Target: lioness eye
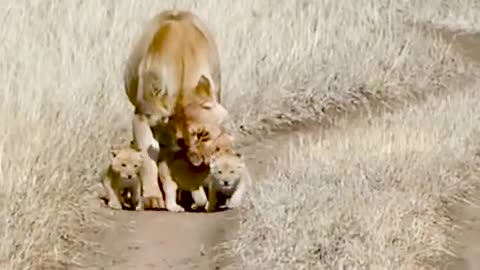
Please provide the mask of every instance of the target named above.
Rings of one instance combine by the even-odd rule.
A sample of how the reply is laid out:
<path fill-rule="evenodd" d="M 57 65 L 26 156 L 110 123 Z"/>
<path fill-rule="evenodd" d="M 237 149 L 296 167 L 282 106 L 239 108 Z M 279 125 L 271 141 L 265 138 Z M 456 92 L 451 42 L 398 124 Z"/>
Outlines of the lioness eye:
<path fill-rule="evenodd" d="M 235 172 L 232 170 L 229 172 L 232 174 Z"/>
<path fill-rule="evenodd" d="M 136 164 L 135 163 L 134 168 L 137 168 L 139 166 Z"/>
<path fill-rule="evenodd" d="M 121 167 L 126 167 L 126 164 L 124 163 L 120 164 L 123 166 Z"/>
<path fill-rule="evenodd" d="M 217 152 L 221 150 L 220 149 L 219 147 L 216 147 L 216 150 Z"/>
<path fill-rule="evenodd" d="M 219 174 L 222 174 L 222 171 L 218 171 Z"/>

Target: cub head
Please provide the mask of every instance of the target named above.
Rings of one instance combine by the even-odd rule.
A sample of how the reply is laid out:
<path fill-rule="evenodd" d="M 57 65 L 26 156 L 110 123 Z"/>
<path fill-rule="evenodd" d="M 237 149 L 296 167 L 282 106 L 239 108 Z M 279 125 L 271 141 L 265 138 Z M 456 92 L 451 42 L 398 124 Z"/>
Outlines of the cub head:
<path fill-rule="evenodd" d="M 141 169 L 143 165 L 144 155 L 143 157 L 143 152 L 130 147 L 124 147 L 120 148 L 115 148 L 110 151 L 111 168 L 120 178 L 125 179 L 134 179 L 139 177 Z"/>
<path fill-rule="evenodd" d="M 223 131 L 223 129 L 217 126 L 207 125 L 205 126 L 197 127 L 197 129 L 193 129 L 189 130 L 190 144 L 187 152 L 187 156 L 191 164 L 195 166 L 199 166 L 202 164 L 209 164 L 211 159 L 216 155 L 225 152 L 229 152 L 233 147 L 233 137 L 227 133 Z"/>
<path fill-rule="evenodd" d="M 167 90 L 162 88 L 162 85 L 156 74 L 152 72 L 147 72 L 142 76 L 138 91 L 137 104 L 136 108 L 137 112 L 144 116 L 145 119 L 149 126 L 163 125 L 168 123 L 170 117 L 173 113 L 175 102 L 175 98 L 168 94 Z"/>
<path fill-rule="evenodd" d="M 214 156 L 211 161 L 209 165 L 210 169 L 210 173 L 213 179 L 216 188 L 225 191 L 229 191 L 234 190 L 240 180 L 241 180 L 243 171 L 245 168 L 245 164 L 242 155 L 233 151 L 226 151 Z"/>

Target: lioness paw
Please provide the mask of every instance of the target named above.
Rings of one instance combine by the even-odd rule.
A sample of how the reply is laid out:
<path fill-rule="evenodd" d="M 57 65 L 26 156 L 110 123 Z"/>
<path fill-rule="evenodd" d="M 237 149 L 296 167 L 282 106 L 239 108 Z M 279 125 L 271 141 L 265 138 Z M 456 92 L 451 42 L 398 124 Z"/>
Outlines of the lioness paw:
<path fill-rule="evenodd" d="M 184 212 L 185 210 L 184 208 L 176 203 L 173 203 L 166 206 L 167 211 L 172 212 Z"/>

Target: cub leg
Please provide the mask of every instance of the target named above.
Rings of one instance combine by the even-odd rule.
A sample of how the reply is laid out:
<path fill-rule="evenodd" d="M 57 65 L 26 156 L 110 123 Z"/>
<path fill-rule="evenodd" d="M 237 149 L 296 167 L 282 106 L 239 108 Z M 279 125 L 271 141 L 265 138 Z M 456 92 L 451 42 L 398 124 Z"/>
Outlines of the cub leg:
<path fill-rule="evenodd" d="M 237 207 L 240 206 L 242 198 L 244 194 L 246 189 L 246 185 L 244 181 L 240 181 L 237 187 L 237 188 L 230 198 L 227 200 L 226 205 L 227 208 L 232 209 Z"/>
<path fill-rule="evenodd" d="M 113 209 L 122 209 L 122 207 L 119 199 L 117 196 L 116 192 L 113 190 L 112 185 L 112 181 L 108 174 L 107 172 L 107 174 L 102 182 L 106 192 L 106 196 L 108 199 L 108 206 L 112 208 Z"/>

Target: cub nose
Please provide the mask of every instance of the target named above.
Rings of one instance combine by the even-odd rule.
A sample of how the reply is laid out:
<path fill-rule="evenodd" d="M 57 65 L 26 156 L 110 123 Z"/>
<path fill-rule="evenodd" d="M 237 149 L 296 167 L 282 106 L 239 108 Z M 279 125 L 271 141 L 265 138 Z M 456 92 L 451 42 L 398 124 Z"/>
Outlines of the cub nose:
<path fill-rule="evenodd" d="M 225 186 L 229 185 L 228 181 L 223 181 L 223 183 Z"/>
<path fill-rule="evenodd" d="M 131 179 L 132 177 L 133 176 L 129 174 L 128 177 L 128 179 Z"/>

